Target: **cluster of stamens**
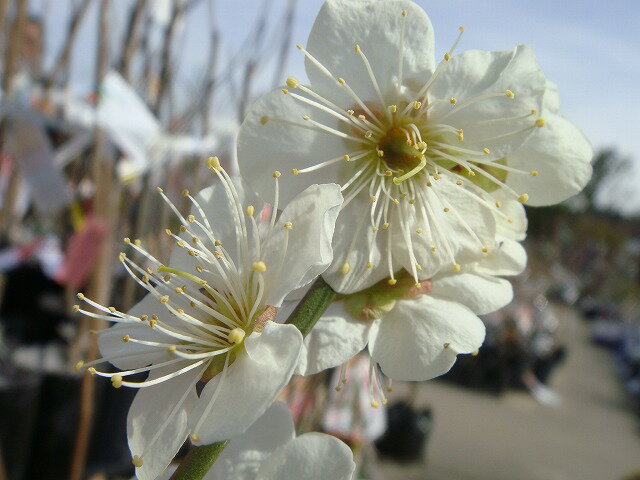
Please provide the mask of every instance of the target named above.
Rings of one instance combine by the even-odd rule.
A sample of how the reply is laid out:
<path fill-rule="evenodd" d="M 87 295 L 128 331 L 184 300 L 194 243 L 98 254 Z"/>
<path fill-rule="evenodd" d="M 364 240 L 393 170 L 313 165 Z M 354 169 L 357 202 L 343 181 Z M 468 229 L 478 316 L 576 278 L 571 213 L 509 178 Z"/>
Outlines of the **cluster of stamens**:
<path fill-rule="evenodd" d="M 78 362 L 75 369 L 87 368 L 91 374 L 110 378 L 114 387 L 144 388 L 164 382 L 197 368 L 193 382 L 155 433 L 156 437 L 146 444 L 151 446 L 179 411 L 199 380 L 207 381 L 218 375 L 222 375 L 212 398 L 190 436 L 194 442 L 199 441 L 198 431 L 214 404 L 219 392 L 223 388 L 227 369 L 233 362 L 247 335 L 264 328 L 264 324 L 274 316 L 274 308 L 264 304 L 265 292 L 264 272 L 270 267 L 262 258 L 259 226 L 254 215 L 256 207 L 249 205 L 243 210 L 235 184 L 221 166 L 216 156 L 208 159 L 208 167 L 218 178 L 227 195 L 236 233 L 238 258 L 232 258 L 212 227 L 201 205 L 186 189 L 182 194 L 190 201 L 198 215 L 184 216 L 159 187 L 158 192 L 179 219 L 180 225 L 178 234 L 166 229 L 168 236 L 193 259 L 194 271 L 188 272 L 165 266 L 143 247 L 140 240 L 124 240 L 143 260 L 145 267 L 122 252 L 119 256 L 120 262 L 133 279 L 158 301 L 158 311 L 135 316 L 97 303 L 80 293 L 77 297 L 89 306 L 91 310 L 75 305 L 73 311 L 94 318 L 120 324 L 144 325 L 158 332 L 163 341 L 152 341 L 136 337 L 133 332 L 122 337 L 124 343 L 147 347 L 114 357 L 106 356 L 90 362 Z M 114 372 L 97 370 L 97 365 L 121 359 L 132 359 L 158 352 L 164 359 L 144 367 Z M 157 369 L 171 369 L 170 373 L 136 382 L 127 380 L 129 376 Z M 276 224 L 279 172 L 275 172 L 276 198 L 266 236 L 270 237 Z M 142 465 L 144 452 L 134 456 L 133 462 L 138 468 Z M 254 245 L 249 244 L 248 228 L 253 230 Z M 282 225 L 287 232 L 294 226 L 290 221 Z M 110 329 L 93 332 L 98 335 L 109 333 Z"/>
<path fill-rule="evenodd" d="M 505 183 L 507 175 L 538 175 L 537 171 L 523 171 L 489 158 L 490 150 L 486 147 L 476 150 L 463 147 L 464 131 L 448 121 L 449 116 L 478 103 L 501 97 L 506 101 L 517 101 L 513 90 L 489 93 L 467 99 L 449 98 L 429 100 L 430 87 L 449 62 L 464 30 L 461 26 L 460 33 L 451 49 L 446 53 L 432 75 L 417 93 L 400 93 L 407 90 L 402 84 L 404 31 L 407 12 L 403 10 L 402 17 L 397 82 L 392 104 L 387 103 L 369 61 L 360 45 L 355 45 L 355 51 L 365 66 L 377 98 L 362 100 L 343 78 L 336 77 L 309 52 L 298 46 L 310 63 L 335 83 L 336 87 L 353 100 L 352 108 L 343 108 L 292 77 L 288 78 L 283 93 L 299 103 L 336 119 L 338 127 L 333 127 L 315 120 L 308 113 L 302 117 L 303 123 L 294 120 L 264 116 L 261 123 L 276 121 L 299 127 L 308 128 L 342 139 L 345 146 L 345 154 L 302 168 L 294 168 L 291 173 L 298 175 L 322 169 L 339 163 L 348 164 L 350 168 L 343 168 L 342 190 L 345 197 L 344 208 L 358 195 L 367 194 L 371 201 L 369 215 L 363 215 L 354 237 L 353 245 L 367 223 L 373 234 L 370 244 L 368 268 L 373 268 L 372 247 L 379 232 L 399 229 L 407 245 L 412 261 L 411 273 L 417 282 L 421 265 L 411 244 L 414 233 L 426 240 L 432 253 L 443 247 L 455 272 L 460 270 L 441 212 L 451 216 L 451 222 L 458 222 L 477 243 L 480 251 L 485 254 L 490 251 L 448 197 L 444 189 L 455 185 L 465 195 L 503 220 L 514 222 L 500 209 L 501 205 L 488 192 L 499 189 L 522 204 L 528 200 L 527 193 L 517 193 Z M 521 120 L 532 117 L 528 126 L 485 139 L 487 144 L 545 126 L 545 119 L 537 118 L 538 112 L 530 109 L 515 117 L 479 121 L 493 122 L 502 121 L 507 129 L 512 120 Z M 389 272 L 389 284 L 396 284 L 390 239 L 385 253 Z M 447 103 L 452 110 L 434 119 L 432 113 L 435 106 L 439 108 Z M 350 250 L 346 255 L 341 271 L 345 276 L 353 270 L 348 261 Z M 423 225 L 410 227 L 409 218 L 418 218 Z M 397 209 L 396 221 L 392 220 L 393 209 Z"/>

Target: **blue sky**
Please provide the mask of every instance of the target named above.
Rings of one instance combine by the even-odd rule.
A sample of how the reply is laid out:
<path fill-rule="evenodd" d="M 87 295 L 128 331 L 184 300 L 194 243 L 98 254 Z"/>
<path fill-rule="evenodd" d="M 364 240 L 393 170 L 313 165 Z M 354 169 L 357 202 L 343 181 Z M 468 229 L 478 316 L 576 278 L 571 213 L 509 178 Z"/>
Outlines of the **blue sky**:
<path fill-rule="evenodd" d="M 466 30 L 458 51 L 474 48 L 493 50 L 509 49 L 521 42 L 533 48 L 547 77 L 559 85 L 561 93 L 561 112 L 581 127 L 597 148 L 611 146 L 635 160 L 635 168 L 614 190 L 625 194 L 602 200 L 614 203 L 625 211 L 640 211 L 640 177 L 640 119 L 640 94 L 637 87 L 640 82 L 640 2 L 625 0 L 596 1 L 592 0 L 542 0 L 530 1 L 498 0 L 417 0 L 430 16 L 435 29 L 437 53 L 442 53 L 448 49 L 457 35 L 458 25 L 464 25 Z M 181 73 L 177 80 L 180 87 L 188 90 L 196 73 L 200 74 L 206 61 L 210 0 L 201 0 L 190 12 L 181 31 L 178 46 Z M 222 36 L 222 55 L 228 58 L 251 30 L 264 0 L 217 0 L 214 5 L 217 20 Z M 286 72 L 304 78 L 302 55 L 294 47 L 295 42 L 304 43 L 322 0 L 299 0 L 290 54 Z M 95 54 L 95 14 L 87 19 L 81 33 L 82 42 L 74 53 L 74 80 L 80 90 L 89 87 L 94 68 L 92 58 Z M 48 7 L 47 42 L 49 58 L 60 42 L 60 33 L 68 11 L 66 0 L 39 0 L 34 3 L 36 10 Z M 114 43 L 122 30 L 124 17 L 131 0 L 114 0 L 113 5 Z M 279 19 L 288 0 L 272 0 L 270 10 L 273 21 Z M 273 73 L 266 71 L 258 77 L 256 93 L 271 86 Z M 165 0 L 149 0 L 161 5 Z"/>

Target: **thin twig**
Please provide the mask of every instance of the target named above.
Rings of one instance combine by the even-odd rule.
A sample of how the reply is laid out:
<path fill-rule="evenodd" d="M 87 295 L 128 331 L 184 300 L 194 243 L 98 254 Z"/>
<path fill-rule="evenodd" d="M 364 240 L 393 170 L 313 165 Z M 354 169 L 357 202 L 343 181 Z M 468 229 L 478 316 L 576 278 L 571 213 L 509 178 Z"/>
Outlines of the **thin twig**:
<path fill-rule="evenodd" d="M 146 10 L 147 0 L 137 0 L 130 17 L 129 22 L 127 27 L 126 38 L 120 63 L 119 70 L 125 80 L 130 81 L 130 73 L 131 63 L 140 41 L 140 27 L 144 18 L 145 8 Z"/>

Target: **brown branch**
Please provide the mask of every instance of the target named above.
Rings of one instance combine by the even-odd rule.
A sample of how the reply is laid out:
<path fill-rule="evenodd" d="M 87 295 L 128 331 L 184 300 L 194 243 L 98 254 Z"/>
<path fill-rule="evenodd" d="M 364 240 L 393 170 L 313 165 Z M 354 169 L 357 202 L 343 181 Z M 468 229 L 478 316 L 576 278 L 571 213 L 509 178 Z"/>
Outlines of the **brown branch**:
<path fill-rule="evenodd" d="M 52 88 L 58 78 L 68 66 L 71 57 L 72 49 L 82 21 L 92 1 L 93 0 L 83 0 L 81 4 L 75 9 L 72 15 L 64 45 L 58 57 L 50 74 L 45 77 L 44 84 L 45 98 L 49 97 Z"/>
<path fill-rule="evenodd" d="M 129 20 L 124 48 L 119 67 L 119 71 L 125 80 L 130 81 L 130 68 L 133 57 L 138 47 L 140 38 L 140 26 L 144 17 L 147 1 L 148 0 L 137 0 Z"/>
<path fill-rule="evenodd" d="M 93 182 L 95 187 L 94 208 L 95 215 L 107 221 L 108 234 L 101 249 L 100 255 L 90 285 L 89 294 L 96 302 L 108 305 L 111 291 L 112 239 L 113 235 L 111 218 L 113 215 L 112 200 L 114 196 L 112 189 L 114 164 L 104 154 L 106 143 L 106 137 L 103 130 L 97 126 L 95 130 L 95 147 L 92 167 L 93 171 Z M 70 480 L 81 480 L 84 474 L 94 415 L 94 407 L 95 385 L 90 374 L 85 373 L 81 386 L 79 420 L 71 466 Z M 102 0 L 99 19 L 98 63 L 97 61 L 95 93 L 97 93 L 109 67 L 108 35 L 109 31 L 108 25 L 110 0 Z M 96 358 L 98 352 L 97 337 L 93 336 L 86 359 L 90 361 Z M 85 318 L 81 327 L 86 331 L 90 319 Z"/>

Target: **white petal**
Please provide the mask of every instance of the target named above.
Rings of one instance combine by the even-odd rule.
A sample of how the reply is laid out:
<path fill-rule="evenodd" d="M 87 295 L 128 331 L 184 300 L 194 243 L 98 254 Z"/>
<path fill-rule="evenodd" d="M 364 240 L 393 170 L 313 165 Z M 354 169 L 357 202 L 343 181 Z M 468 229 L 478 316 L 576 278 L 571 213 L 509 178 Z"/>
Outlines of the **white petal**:
<path fill-rule="evenodd" d="M 519 242 L 510 239 L 498 237 L 498 247 L 490 252 L 487 257 L 473 267 L 475 272 L 491 275 L 503 275 L 507 276 L 520 274 L 525 269 L 527 261 L 527 255 L 526 251 Z"/>
<path fill-rule="evenodd" d="M 350 480 L 355 469 L 352 453 L 348 446 L 336 438 L 326 434 L 312 432 L 300 436 L 277 450 L 264 461 L 259 469 L 256 480 L 275 480 L 294 479 L 317 480 Z"/>
<path fill-rule="evenodd" d="M 253 191 L 238 177 L 231 177 L 237 191 L 242 210 L 236 214 L 234 201 L 230 199 L 224 187 L 217 178 L 213 177 L 214 185 L 202 190 L 194 197 L 201 207 L 212 229 L 215 240 L 220 240 L 223 246 L 236 264 L 238 263 L 237 239 L 241 233 L 237 230 L 238 221 L 233 219 L 240 213 L 239 220 L 245 222 L 244 211 L 248 205 L 253 205 L 258 213 L 262 207 L 263 203 Z M 187 249 L 175 247 L 172 252 L 169 266 L 189 273 L 196 274 L 195 267 L 200 263 L 187 253 Z M 212 252 L 215 251 L 214 245 L 204 231 L 194 223 L 190 223 L 190 228 L 198 237 L 202 244 Z M 194 206 L 190 211 L 203 225 L 207 224 Z M 179 234 L 187 244 L 192 244 L 192 236 L 186 233 Z M 249 246 L 253 244 L 253 233 L 249 224 L 247 228 Z"/>
<path fill-rule="evenodd" d="M 331 245 L 335 224 L 343 199 L 338 185 L 334 184 L 312 185 L 293 199 L 283 211 L 275 226 L 275 231 L 264 246 L 263 257 L 267 267 L 264 277 L 267 291 L 265 303 L 269 305 L 280 306 L 284 298 L 292 291 L 309 283 L 325 270 L 333 258 Z M 282 226 L 287 222 L 291 222 L 293 228 L 287 229 Z"/>
<path fill-rule="evenodd" d="M 191 431 L 198 434 L 203 444 L 229 439 L 246 431 L 266 410 L 289 380 L 297 364 L 302 343 L 302 336 L 295 326 L 268 322 L 262 333 L 253 333 L 243 341 L 245 349 L 227 370 L 227 377 L 216 401 L 209 411 L 200 429 L 193 431 L 211 400 L 217 386 L 221 379 L 221 374 L 208 382 L 201 394 L 190 420 Z"/>
<path fill-rule="evenodd" d="M 323 277 L 334 290 L 340 293 L 353 293 L 364 289 L 376 283 L 389 275 L 387 267 L 381 252 L 384 247 L 388 233 L 380 229 L 374 241 L 372 241 L 374 234 L 369 222 L 369 212 L 371 204 L 369 198 L 363 195 L 359 195 L 350 202 L 342 211 L 337 219 L 333 242 L 334 261 L 324 274 Z M 349 264 L 350 268 L 349 273 L 345 275 L 342 270 L 345 263 Z M 370 259 L 374 265 L 373 268 L 367 268 L 367 264 Z"/>
<path fill-rule="evenodd" d="M 488 139 L 534 125 L 535 117 L 530 115 L 531 109 L 541 111 L 545 80 L 532 50 L 524 46 L 519 46 L 511 51 L 492 52 L 476 50 L 471 50 L 455 56 L 447 63 L 431 87 L 429 93 L 429 100 L 457 98 L 457 105 L 453 107 L 448 102 L 444 102 L 433 108 L 431 118 L 436 123 L 440 123 L 439 119 L 453 108 L 455 112 L 443 121 L 464 131 L 464 145 L 481 150 L 487 146 L 492 152 L 485 158 L 500 159 L 523 143 L 532 130 L 520 134 L 494 140 Z M 483 100 L 467 107 L 461 108 L 465 102 L 486 94 L 501 94 L 511 89 L 515 94 L 515 99 L 511 99 L 504 95 Z"/>
<path fill-rule="evenodd" d="M 510 154 L 507 159 L 509 165 L 527 171 L 538 170 L 538 176 L 510 174 L 506 182 L 518 192 L 523 192 L 529 195 L 528 206 L 544 206 L 558 203 L 580 192 L 588 182 L 592 173 L 591 161 L 593 157 L 593 150 L 590 143 L 578 128 L 563 117 L 549 113 L 545 115 L 546 125 L 542 128 L 538 128 L 522 147 Z"/>
<path fill-rule="evenodd" d="M 359 352 L 364 349 L 368 340 L 368 335 L 371 323 L 354 320 L 345 310 L 341 302 L 334 302 L 323 315 L 305 338 L 298 368 L 296 373 L 302 375 L 310 375 L 326 369 L 338 366 L 343 364 Z"/>
<path fill-rule="evenodd" d="M 354 45 L 359 44 L 369 61 L 383 95 L 393 98 L 390 94 L 397 82 L 400 47 L 403 53 L 403 82 L 421 86 L 427 81 L 433 70 L 434 35 L 431 23 L 425 12 L 414 3 L 404 0 L 371 1 L 327 0 L 319 12 L 309 37 L 307 47 L 308 51 L 336 77 L 343 77 L 363 101 L 379 103 L 378 97 L 362 60 L 354 50 Z M 353 106 L 354 101 L 344 93 L 340 94 L 339 85 L 324 74 L 308 60 L 305 64 L 307 73 L 313 87 L 346 109 Z M 404 37 L 401 47 L 401 24 L 406 21 Z M 401 16 L 404 9 L 407 13 L 406 17 Z"/>
<path fill-rule="evenodd" d="M 99 349 L 103 357 L 120 357 L 109 361 L 119 369 L 133 369 L 168 360 L 172 357 L 163 349 L 159 349 L 130 342 L 126 343 L 122 339 L 126 334 L 135 339 L 167 343 L 174 343 L 171 338 L 153 329 L 146 323 L 120 323 L 100 332 L 98 340 Z M 151 295 L 147 295 L 137 304 L 129 310 L 129 314 L 138 317 L 145 314 L 149 316 L 159 311 L 163 313 L 164 307 Z"/>
<path fill-rule="evenodd" d="M 271 202 L 274 191 L 272 173 L 277 170 L 283 174 L 280 180 L 280 201 L 282 205 L 286 204 L 297 194 L 310 185 L 337 182 L 342 165 L 338 163 L 316 171 L 295 176 L 290 173 L 293 168 L 302 169 L 333 158 L 341 157 L 345 154 L 360 148 L 360 144 L 348 144 L 343 139 L 327 133 L 312 130 L 302 117 L 308 115 L 315 120 L 334 128 L 338 126 L 336 119 L 307 105 L 302 105 L 292 97 L 278 90 L 266 94 L 253 104 L 240 128 L 237 142 L 239 167 L 242 176 L 265 200 Z M 285 123 L 279 120 L 295 122 L 298 126 Z"/>
<path fill-rule="evenodd" d="M 434 298 L 427 294 L 411 300 L 400 300 L 392 311 L 383 317 L 376 331 L 372 328 L 369 344 L 369 350 L 373 359 L 379 364 L 384 374 L 395 380 L 403 380 L 418 381 L 427 380 L 446 373 L 454 363 L 458 353 L 469 353 L 478 349 L 484 340 L 485 328 L 481 320 L 466 307 L 458 303 Z"/>
<path fill-rule="evenodd" d="M 398 260 L 407 271 L 412 272 L 412 263 L 408 247 L 399 225 L 399 208 L 405 208 L 405 222 L 412 241 L 412 245 L 417 261 L 423 268 L 418 273 L 421 279 L 431 278 L 440 272 L 452 272 L 453 262 L 445 246 L 445 242 L 449 244 L 456 263 L 462 265 L 482 259 L 482 248 L 491 249 L 494 243 L 495 229 L 495 221 L 489 209 L 461 192 L 458 186 L 442 179 L 434 183 L 434 187 L 426 188 L 426 194 L 433 213 L 427 217 L 432 232 L 433 244 L 427 234 L 427 226 L 418 208 L 418 202 L 413 206 L 406 203 L 400 205 L 393 217 L 395 224 L 393 228 L 395 255 Z M 431 191 L 431 188 L 435 188 L 440 199 L 446 199 L 447 205 L 451 210 L 447 213 L 443 212 L 445 207 Z M 464 221 L 469 229 L 473 231 L 480 241 L 470 234 L 459 218 Z M 431 250 L 434 244 L 438 247 L 435 253 Z M 439 227 L 441 234 L 435 229 L 435 224 Z M 418 227 L 422 230 L 422 234 L 417 233 Z M 453 211 L 457 212 L 458 217 L 454 215 Z"/>
<path fill-rule="evenodd" d="M 137 394 L 130 408 L 127 423 L 127 430 L 128 442 L 132 455 L 142 456 L 143 463 L 141 467 L 136 469 L 136 475 L 139 480 L 152 480 L 165 470 L 186 439 L 189 431 L 188 426 L 188 414 L 193 407 L 197 398 L 195 383 L 203 371 L 199 367 L 165 382 L 149 387 L 142 388 Z M 186 366 L 188 361 L 172 369 L 166 368 L 155 370 L 150 374 L 149 379 L 156 378 Z M 171 419 L 154 442 L 149 442 L 155 437 L 158 430 L 169 416 Z"/>
<path fill-rule="evenodd" d="M 546 82 L 546 87 L 543 102 L 543 112 L 550 112 L 555 114 L 559 112 L 560 102 L 559 89 L 557 84 L 548 80 Z"/>
<path fill-rule="evenodd" d="M 244 480 L 255 479 L 259 467 L 263 460 L 267 458 L 271 453 L 284 446 L 295 438 L 293 418 L 287 406 L 280 402 L 276 402 L 243 434 L 233 439 L 220 455 L 213 466 L 205 476 L 204 480 Z"/>
<path fill-rule="evenodd" d="M 508 218 L 495 214 L 496 224 L 496 233 L 500 236 L 520 241 L 524 240 L 526 237 L 528 222 L 524 205 L 513 198 L 503 190 L 498 190 L 492 193 L 493 198 L 501 204 L 499 211 Z"/>
<path fill-rule="evenodd" d="M 434 297 L 461 303 L 479 315 L 487 314 L 497 310 L 508 304 L 513 299 L 513 290 L 510 281 L 490 275 L 462 273 L 439 276 L 433 278 L 431 295 Z"/>

